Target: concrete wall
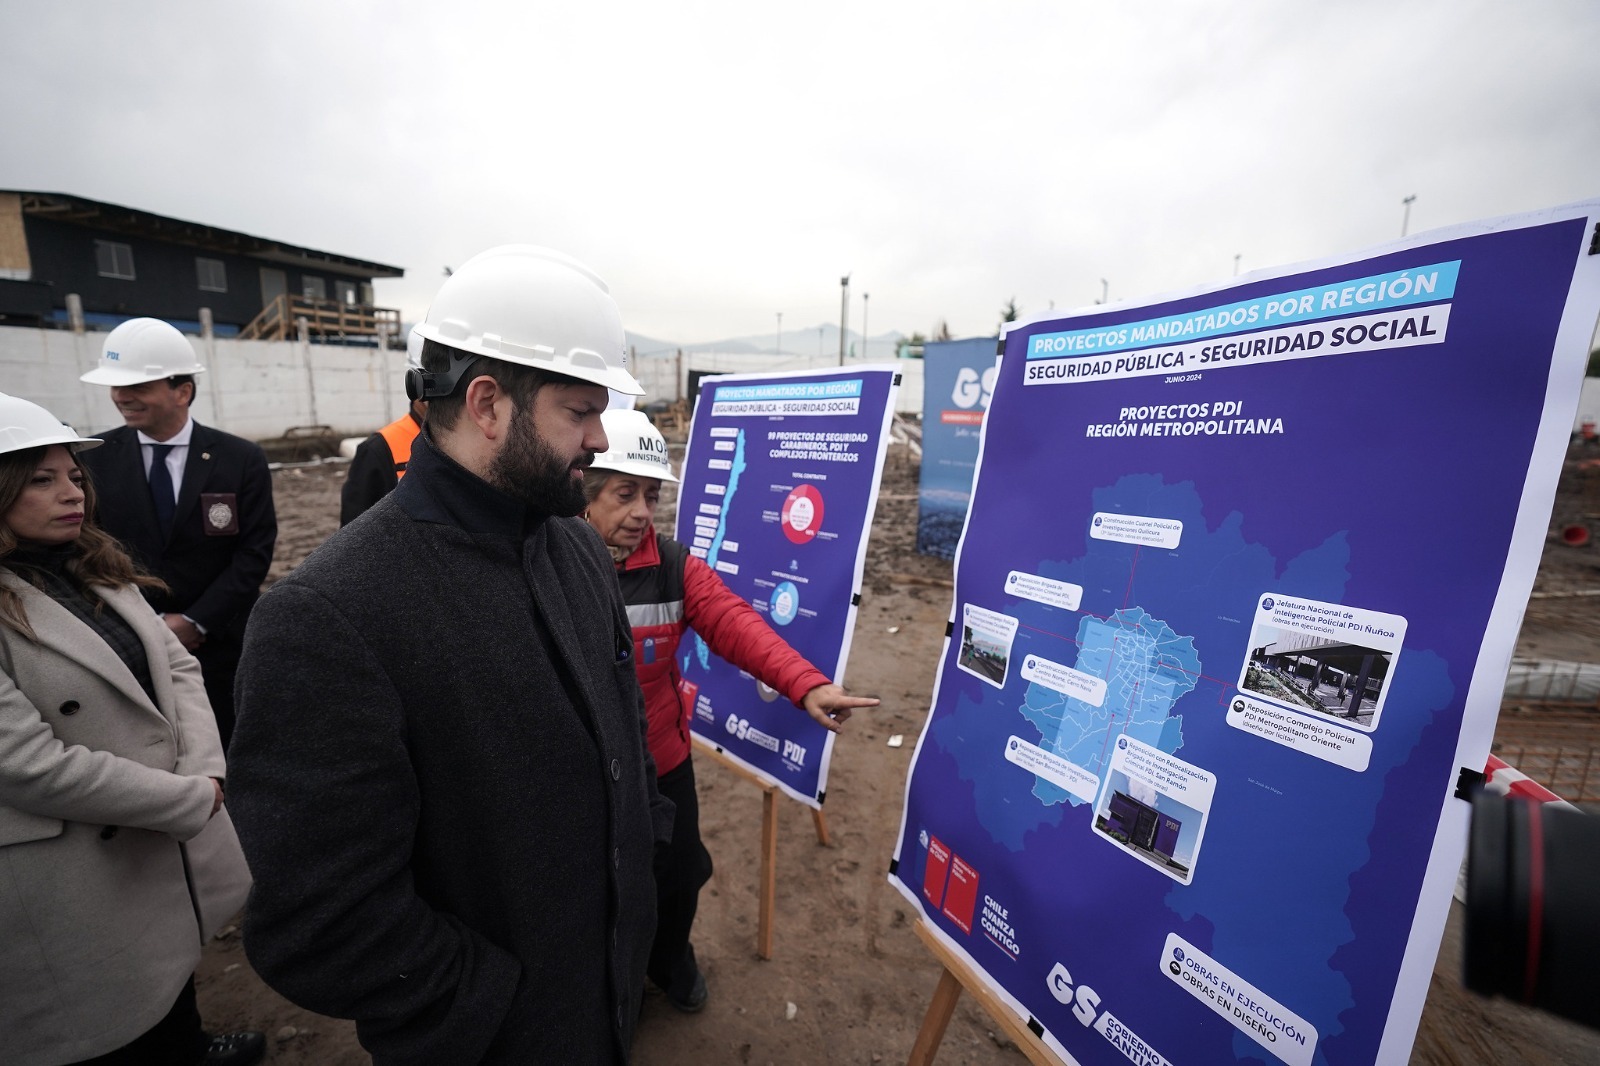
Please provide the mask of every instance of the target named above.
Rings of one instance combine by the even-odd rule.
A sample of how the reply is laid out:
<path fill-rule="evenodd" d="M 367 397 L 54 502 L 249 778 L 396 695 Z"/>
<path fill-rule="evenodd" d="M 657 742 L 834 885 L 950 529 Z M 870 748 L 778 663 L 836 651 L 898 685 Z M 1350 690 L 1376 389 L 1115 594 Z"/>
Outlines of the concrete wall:
<path fill-rule="evenodd" d="M 291 427 L 328 425 L 340 436 L 364 436 L 397 417 L 407 408 L 403 390 L 404 352 L 361 347 L 189 337 L 207 373 L 198 376 L 194 416 L 199 421 L 256 441 L 282 436 Z M 105 334 L 6 327 L 0 327 L 0 390 L 37 402 L 80 431 L 95 432 L 122 424 L 105 387 L 82 384 L 77 377 L 97 364 Z"/>
<path fill-rule="evenodd" d="M 340 436 L 363 436 L 401 415 L 407 407 L 403 391 L 404 352 L 361 347 L 188 337 L 207 373 L 197 376 L 196 420 L 257 441 L 281 436 L 292 427 L 328 425 Z M 0 390 L 39 403 L 81 431 L 96 432 L 121 424 L 107 388 L 82 384 L 77 377 L 96 366 L 105 334 L 0 326 Z M 684 393 L 690 369 L 737 373 L 763 373 L 812 368 L 837 368 L 837 355 L 822 357 L 686 352 L 680 361 L 675 355 L 642 357 L 634 370 L 647 391 L 640 404 L 658 400 L 673 401 Z M 901 414 L 921 414 L 924 370 L 921 360 L 889 360 L 903 373 L 897 408 Z M 847 367 L 867 360 L 846 360 Z"/>

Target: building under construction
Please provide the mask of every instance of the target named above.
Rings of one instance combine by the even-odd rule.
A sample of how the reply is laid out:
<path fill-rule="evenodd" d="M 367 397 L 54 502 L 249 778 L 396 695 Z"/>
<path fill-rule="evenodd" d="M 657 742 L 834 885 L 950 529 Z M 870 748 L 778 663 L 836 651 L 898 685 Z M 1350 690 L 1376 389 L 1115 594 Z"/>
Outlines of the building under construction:
<path fill-rule="evenodd" d="M 67 194 L 0 189 L 0 325 L 108 329 L 132 317 L 161 318 L 188 332 L 273 341 L 305 334 L 312 340 L 361 344 L 386 343 L 399 337 L 399 311 L 374 305 L 373 280 L 404 276 L 400 268 Z"/>

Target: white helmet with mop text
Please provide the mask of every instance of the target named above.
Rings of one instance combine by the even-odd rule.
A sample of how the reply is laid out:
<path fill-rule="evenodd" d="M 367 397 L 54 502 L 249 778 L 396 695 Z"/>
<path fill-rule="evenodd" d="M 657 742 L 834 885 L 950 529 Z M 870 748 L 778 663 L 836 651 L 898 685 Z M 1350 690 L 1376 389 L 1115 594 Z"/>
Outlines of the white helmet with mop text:
<path fill-rule="evenodd" d="M 105 442 L 98 438 L 81 436 L 41 406 L 21 398 L 0 393 L 0 454 L 59 444 L 68 446 L 71 451 L 76 452 L 96 447 Z"/>
<path fill-rule="evenodd" d="M 618 308 L 604 283 L 584 265 L 561 253 L 534 245 L 504 245 L 473 256 L 446 279 L 415 332 L 426 340 L 447 346 L 460 353 L 449 370 L 408 374 L 408 395 L 428 400 L 452 394 L 472 357 L 480 356 L 524 365 L 635 396 L 644 391 L 627 370 L 626 342 Z"/>
<path fill-rule="evenodd" d="M 679 479 L 673 475 L 664 438 L 643 412 L 635 410 L 609 409 L 602 413 L 601 419 L 609 444 L 608 450 L 595 456 L 590 469 L 605 470 L 677 483 Z"/>
<path fill-rule="evenodd" d="M 92 384 L 110 386 L 130 386 L 185 375 L 196 375 L 205 371 L 205 367 L 200 364 L 190 343 L 176 328 L 161 320 L 147 317 L 131 319 L 117 326 L 105 337 L 99 362 L 95 369 L 81 375 L 80 380 Z"/>

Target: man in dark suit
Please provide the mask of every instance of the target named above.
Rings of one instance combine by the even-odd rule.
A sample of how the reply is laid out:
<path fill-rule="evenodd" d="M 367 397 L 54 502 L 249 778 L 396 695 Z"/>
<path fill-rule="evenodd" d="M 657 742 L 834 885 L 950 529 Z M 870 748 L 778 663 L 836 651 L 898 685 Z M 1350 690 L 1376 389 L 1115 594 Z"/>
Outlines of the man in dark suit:
<path fill-rule="evenodd" d="M 207 691 L 225 747 L 233 728 L 233 685 L 247 619 L 270 565 L 277 532 L 270 476 L 263 451 L 257 444 L 195 422 L 188 413 L 195 395 L 194 375 L 204 371 L 188 341 L 172 325 L 145 317 L 125 322 L 107 335 L 99 367 L 81 376 L 85 383 L 107 385 L 126 426 L 99 435 L 107 444 L 84 454 L 81 461 L 93 477 L 99 498 L 97 522 L 121 541 L 139 564 L 166 583 L 170 591 L 146 593 L 149 600 L 180 640 L 200 661 Z"/>

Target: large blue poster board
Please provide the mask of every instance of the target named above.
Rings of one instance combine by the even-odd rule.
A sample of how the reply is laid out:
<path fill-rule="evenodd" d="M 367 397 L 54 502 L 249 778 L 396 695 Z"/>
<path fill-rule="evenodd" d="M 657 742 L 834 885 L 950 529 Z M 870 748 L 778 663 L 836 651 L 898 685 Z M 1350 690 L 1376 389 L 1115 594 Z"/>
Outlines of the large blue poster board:
<path fill-rule="evenodd" d="M 952 560 L 968 509 L 982 423 L 993 390 L 996 371 L 996 341 L 992 337 L 928 343 L 924 346 L 924 382 L 917 552 Z"/>
<path fill-rule="evenodd" d="M 1221 288 L 1024 323 L 1008 331 L 956 570 L 955 603 L 932 708 L 911 771 L 890 881 L 1066 1062 L 1402 1064 L 1410 1052 L 1464 845 L 1467 804 L 1453 796 L 1461 768 L 1482 769 L 1522 609 L 1532 586 L 1600 300 L 1599 203 L 1427 234 L 1352 258 L 1256 274 Z"/>
<path fill-rule="evenodd" d="M 806 371 L 767 375 L 721 375 L 705 380 L 695 411 L 682 473 L 675 535 L 767 620 L 783 639 L 834 680 L 842 683 L 899 376 L 894 368 L 874 365 L 835 371 Z M 814 809 L 823 803 L 833 735 L 784 698 L 715 655 L 697 635 L 680 646 L 682 677 L 693 708 L 691 730 L 730 758 Z"/>

